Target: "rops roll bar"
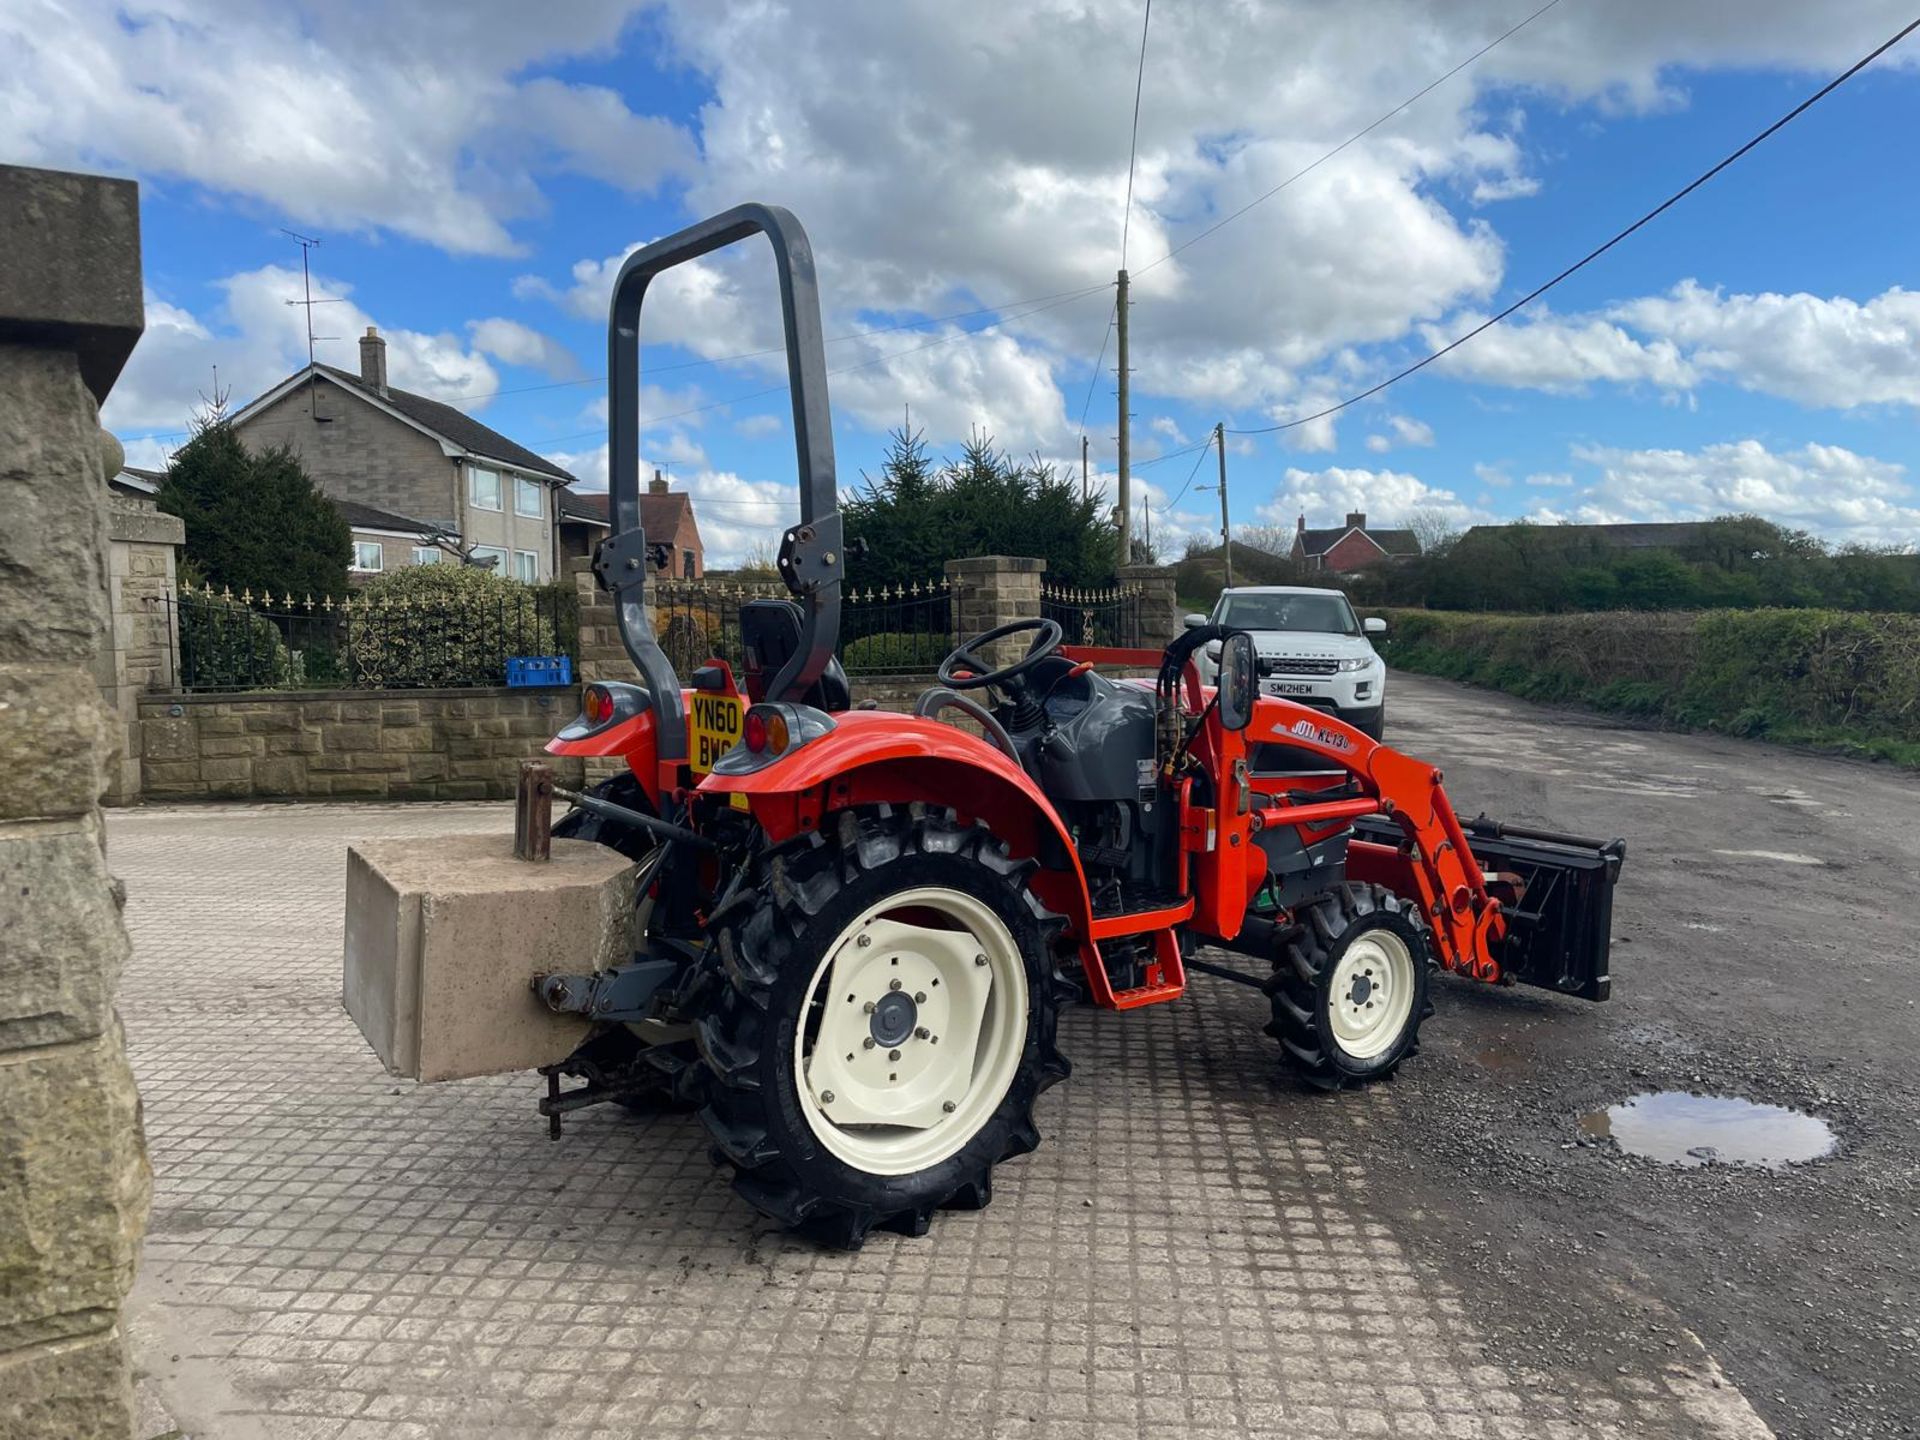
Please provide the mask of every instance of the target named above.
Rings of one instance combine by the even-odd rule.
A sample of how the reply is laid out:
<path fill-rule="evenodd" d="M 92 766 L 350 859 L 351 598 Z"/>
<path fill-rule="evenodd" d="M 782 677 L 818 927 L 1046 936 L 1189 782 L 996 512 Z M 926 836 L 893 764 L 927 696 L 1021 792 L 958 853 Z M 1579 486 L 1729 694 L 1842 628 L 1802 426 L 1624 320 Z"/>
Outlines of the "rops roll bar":
<path fill-rule="evenodd" d="M 780 573 L 802 608 L 802 642 L 768 688 L 768 699 L 798 699 L 824 672 L 837 642 L 844 556 L 815 269 L 810 244 L 800 221 L 782 207 L 747 203 L 695 224 L 632 254 L 619 271 L 610 306 L 609 363 L 611 534 L 599 547 L 593 564 L 602 584 L 615 597 L 621 640 L 649 689 L 656 722 L 657 755 L 663 764 L 677 764 L 688 757 L 687 728 L 679 680 L 648 619 L 643 601 L 649 554 L 639 512 L 640 312 L 649 283 L 663 271 L 759 233 L 771 243 L 778 272 L 800 490 L 800 521 L 784 532 L 778 558 Z"/>

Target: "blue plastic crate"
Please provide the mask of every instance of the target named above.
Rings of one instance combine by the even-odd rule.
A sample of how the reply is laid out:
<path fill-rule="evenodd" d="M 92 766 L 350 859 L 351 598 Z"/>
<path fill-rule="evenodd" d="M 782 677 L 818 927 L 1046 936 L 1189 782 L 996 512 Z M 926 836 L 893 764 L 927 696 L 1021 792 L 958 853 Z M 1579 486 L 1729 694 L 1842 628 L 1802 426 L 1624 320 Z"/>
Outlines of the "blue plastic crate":
<path fill-rule="evenodd" d="M 509 658 L 506 662 L 506 684 L 511 687 L 541 687 L 564 686 L 572 683 L 572 662 L 570 656 L 531 656 Z"/>

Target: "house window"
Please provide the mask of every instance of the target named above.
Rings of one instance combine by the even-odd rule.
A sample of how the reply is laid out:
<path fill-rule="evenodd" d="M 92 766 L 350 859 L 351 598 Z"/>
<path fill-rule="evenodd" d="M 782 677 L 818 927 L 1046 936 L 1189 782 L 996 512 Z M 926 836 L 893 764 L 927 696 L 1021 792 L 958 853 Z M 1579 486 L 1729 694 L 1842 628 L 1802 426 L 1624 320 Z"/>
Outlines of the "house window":
<path fill-rule="evenodd" d="M 380 572 L 383 568 L 383 547 L 380 542 L 368 541 L 354 541 L 353 570 L 361 572 Z"/>
<path fill-rule="evenodd" d="M 541 503 L 541 485 L 536 481 L 516 477 L 514 487 L 515 513 L 523 516 L 538 517 L 542 514 Z"/>
<path fill-rule="evenodd" d="M 471 551 L 471 563 L 482 568 L 489 568 L 496 574 L 505 574 L 507 569 L 508 553 L 504 548 L 480 546 Z M 488 561 L 494 562 L 489 566 Z"/>
<path fill-rule="evenodd" d="M 514 576 L 519 580 L 530 584 L 538 582 L 538 558 L 536 552 L 517 549 L 514 553 Z"/>
<path fill-rule="evenodd" d="M 683 563 L 683 578 L 690 580 L 696 578 L 695 571 L 695 554 L 692 550 L 688 549 L 682 551 Z"/>
<path fill-rule="evenodd" d="M 498 472 L 478 467 L 469 467 L 469 503 L 473 508 L 495 511 L 502 510 L 500 476 Z"/>
<path fill-rule="evenodd" d="M 422 565 L 440 563 L 444 553 L 438 546 L 415 546 L 412 550 L 412 560 L 415 565 Z"/>

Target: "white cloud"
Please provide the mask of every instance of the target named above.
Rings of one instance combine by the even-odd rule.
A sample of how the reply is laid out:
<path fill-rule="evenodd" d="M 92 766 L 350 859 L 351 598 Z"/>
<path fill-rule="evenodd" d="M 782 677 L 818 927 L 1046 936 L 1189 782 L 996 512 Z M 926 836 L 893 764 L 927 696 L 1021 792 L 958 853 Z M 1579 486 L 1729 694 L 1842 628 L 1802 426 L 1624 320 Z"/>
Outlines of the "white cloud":
<path fill-rule="evenodd" d="M 173 0 L 127 8 L 102 0 L 14 0 L 0 17 L 0 52 L 8 55 L 8 85 L 0 100 L 0 153 L 34 164 L 129 171 L 151 180 L 188 182 L 222 195 L 263 202 L 304 226 L 393 231 L 457 253 L 509 253 L 517 248 L 511 222 L 544 209 L 540 178 L 564 170 L 644 191 L 695 162 L 693 141 L 675 125 L 633 113 L 611 90 L 519 76 L 531 64 L 557 56 L 606 53 L 618 40 L 631 5 L 595 0 L 559 6 L 398 7 L 351 0 L 323 7 L 220 4 L 217 0 Z"/>
<path fill-rule="evenodd" d="M 1376 433 L 1368 436 L 1365 442 L 1366 448 L 1373 453 L 1386 453 L 1396 446 L 1415 447 L 1431 447 L 1435 442 L 1434 432 L 1429 425 L 1411 417 L 1394 414 L 1384 418 L 1388 433 Z"/>
<path fill-rule="evenodd" d="M 103 423 L 116 430 L 184 430 L 191 416 L 214 391 L 216 366 L 219 388 L 231 395 L 231 408 L 237 408 L 307 364 L 306 324 L 299 308 L 285 302 L 301 294 L 302 275 L 276 265 L 230 275 L 214 284 L 225 295 L 211 322 L 150 293 L 147 298 L 147 329 L 104 407 Z M 386 343 L 390 383 L 478 412 L 499 387 L 499 375 L 483 354 L 451 333 L 380 327 Z M 328 333 L 339 337 L 319 347 L 318 359 L 357 373 L 360 360 L 355 340 L 377 321 L 349 298 L 351 287 L 315 274 L 314 293 L 338 300 L 319 311 Z"/>
<path fill-rule="evenodd" d="M 1697 451 L 1576 447 L 1574 459 L 1601 469 L 1600 479 L 1588 487 L 1570 515 L 1643 520 L 1681 520 L 1747 511 L 1836 540 L 1880 545 L 1920 543 L 1920 502 L 1901 465 L 1858 454 L 1843 447 L 1815 444 L 1776 453 L 1756 439 L 1709 445 Z"/>
<path fill-rule="evenodd" d="M 763 438 L 780 433 L 784 428 L 784 423 L 778 415 L 763 413 L 744 417 L 734 425 L 735 432 L 744 438 L 751 439 Z"/>
<path fill-rule="evenodd" d="M 1411 473 L 1335 466 L 1313 472 L 1289 466 L 1272 498 L 1256 510 L 1261 522 L 1291 528 L 1303 514 L 1309 527 L 1336 525 L 1350 512 L 1365 512 L 1371 525 L 1392 525 L 1417 512 L 1436 514 L 1458 527 L 1491 519 L 1484 511 L 1463 501 L 1454 491 L 1430 485 Z"/>
<path fill-rule="evenodd" d="M 581 367 L 571 352 L 553 338 L 518 321 L 499 316 L 468 322 L 468 329 L 475 348 L 504 363 L 536 369 L 556 379 L 571 379 L 581 375 Z"/>
<path fill-rule="evenodd" d="M 1805 293 L 1724 294 L 1688 278 L 1663 295 L 1619 302 L 1594 315 L 1564 317 L 1548 314 L 1495 327 L 1437 363 L 1435 369 L 1480 382 L 1561 392 L 1577 391 L 1592 382 L 1645 383 L 1668 392 L 1691 391 L 1706 380 L 1716 380 L 1813 407 L 1847 409 L 1882 403 L 1920 407 L 1920 292 L 1894 287 L 1866 301 Z M 1424 329 L 1429 343 L 1440 344 L 1478 324 L 1482 317 L 1465 313 Z"/>

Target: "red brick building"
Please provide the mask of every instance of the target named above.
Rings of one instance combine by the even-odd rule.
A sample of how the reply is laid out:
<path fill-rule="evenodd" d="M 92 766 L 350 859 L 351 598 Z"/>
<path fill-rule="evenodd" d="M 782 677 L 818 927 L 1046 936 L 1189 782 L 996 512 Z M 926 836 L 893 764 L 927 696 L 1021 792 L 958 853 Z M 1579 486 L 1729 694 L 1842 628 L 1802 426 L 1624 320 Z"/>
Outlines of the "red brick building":
<path fill-rule="evenodd" d="M 1344 526 L 1309 530 L 1304 514 L 1299 517 L 1290 559 L 1301 567 L 1341 574 L 1352 573 L 1383 563 L 1417 556 L 1422 552 L 1413 531 L 1402 529 L 1369 528 L 1364 512 L 1348 512 Z"/>
<path fill-rule="evenodd" d="M 653 479 L 639 497 L 641 525 L 650 547 L 665 546 L 665 560 L 657 567 L 666 578 L 695 579 L 705 576 L 704 552 L 690 495 L 673 491 L 657 469 Z M 559 518 L 559 546 L 562 557 L 592 557 L 600 541 L 610 533 L 610 496 L 604 492 L 581 492 L 570 489 L 562 491 Z"/>

